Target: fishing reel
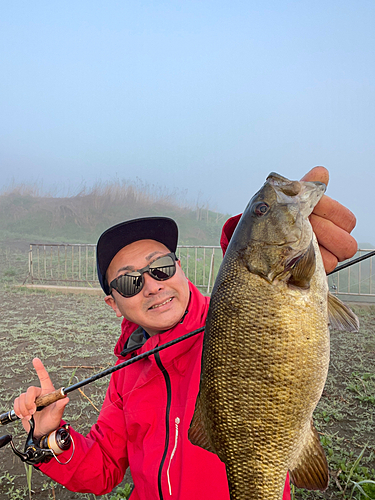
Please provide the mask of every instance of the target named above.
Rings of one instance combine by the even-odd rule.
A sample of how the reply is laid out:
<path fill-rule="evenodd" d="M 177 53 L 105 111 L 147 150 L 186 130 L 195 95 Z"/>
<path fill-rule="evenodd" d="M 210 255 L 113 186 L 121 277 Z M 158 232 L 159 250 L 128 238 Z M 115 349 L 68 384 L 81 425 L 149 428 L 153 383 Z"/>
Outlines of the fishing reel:
<path fill-rule="evenodd" d="M 15 447 L 11 435 L 5 435 L 0 438 L 0 448 L 10 443 L 13 451 L 22 461 L 28 464 L 33 465 L 50 461 L 53 457 L 61 464 L 67 464 L 73 456 L 74 452 L 74 442 L 69 431 L 69 424 L 67 424 L 50 433 L 50 434 L 39 439 L 34 438 L 35 423 L 33 417 L 29 420 L 30 428 L 23 453 Z M 73 443 L 72 455 L 67 462 L 60 462 L 57 457 L 57 455 L 69 449 Z"/>

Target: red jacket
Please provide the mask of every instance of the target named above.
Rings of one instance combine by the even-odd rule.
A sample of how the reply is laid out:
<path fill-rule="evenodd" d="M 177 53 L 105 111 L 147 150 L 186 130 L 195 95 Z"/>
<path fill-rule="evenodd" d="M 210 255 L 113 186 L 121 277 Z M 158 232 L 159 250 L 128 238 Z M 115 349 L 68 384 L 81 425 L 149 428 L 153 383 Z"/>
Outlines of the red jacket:
<path fill-rule="evenodd" d="M 126 469 L 130 465 L 135 488 L 131 496 L 132 500 L 168 499 L 189 500 L 230 500 L 225 467 L 216 455 L 190 443 L 187 436 L 199 388 L 200 369 L 203 334 L 202 333 L 112 374 L 105 400 L 97 422 L 86 437 L 72 430 L 72 434 L 75 444 L 75 452 L 70 464 L 60 466 L 54 459 L 40 467 L 43 472 L 72 491 L 89 492 L 99 495 L 109 492 L 122 480 Z M 135 351 L 139 354 L 170 341 L 204 325 L 210 300 L 202 294 L 189 282 L 191 295 L 184 321 L 169 331 L 149 338 L 143 346 Z M 130 357 L 130 353 L 124 357 L 120 354 L 137 325 L 124 320 L 122 324 L 122 333 L 114 351 L 121 362 Z M 283 500 L 290 500 L 289 481 L 287 477 Z M 59 456 L 60 461 L 65 461 L 70 457 L 71 449 Z"/>
<path fill-rule="evenodd" d="M 97 422 L 86 437 L 72 430 L 72 434 L 75 444 L 75 451 L 72 461 L 66 465 L 60 465 L 54 460 L 40 467 L 43 472 L 72 491 L 91 492 L 98 495 L 110 492 L 122 479 L 126 469 L 130 465 L 135 488 L 131 496 L 132 500 L 168 499 L 189 500 L 195 499 L 230 500 L 224 464 L 213 454 L 191 444 L 187 437 L 188 430 L 194 410 L 199 387 L 200 366 L 203 335 L 202 333 L 116 372 L 112 375 L 104 403 Z M 136 353 L 141 353 L 183 335 L 204 325 L 208 308 L 209 301 L 190 283 L 191 297 L 184 321 L 168 332 L 151 337 Z M 119 354 L 136 325 L 124 320 L 122 326 L 122 334 L 115 350 L 120 362 L 126 359 Z M 290 500 L 289 481 L 287 481 L 283 500 Z M 60 461 L 66 461 L 71 454 L 70 450 L 59 456 Z"/>
<path fill-rule="evenodd" d="M 63 467 L 54 460 L 41 466 L 42 471 L 71 490 L 99 494 L 110 492 L 121 480 L 129 463 L 135 487 L 131 500 L 148 500 L 156 498 L 187 500 L 205 498 L 228 500 L 229 496 L 224 465 L 217 456 L 191 444 L 187 437 L 188 430 L 193 414 L 199 387 L 201 350 L 203 337 L 202 333 L 116 372 L 112 375 L 104 403 L 97 422 L 86 438 L 72 430 L 76 450 L 72 461 Z M 209 301 L 190 283 L 191 296 L 184 322 L 167 332 L 151 337 L 136 353 L 141 353 L 179 337 L 204 325 L 208 308 Z M 137 326 L 125 320 L 122 325 L 122 334 L 115 350 L 120 362 L 126 359 L 119 355 L 127 339 Z M 70 456 L 70 450 L 58 457 L 62 462 Z"/>

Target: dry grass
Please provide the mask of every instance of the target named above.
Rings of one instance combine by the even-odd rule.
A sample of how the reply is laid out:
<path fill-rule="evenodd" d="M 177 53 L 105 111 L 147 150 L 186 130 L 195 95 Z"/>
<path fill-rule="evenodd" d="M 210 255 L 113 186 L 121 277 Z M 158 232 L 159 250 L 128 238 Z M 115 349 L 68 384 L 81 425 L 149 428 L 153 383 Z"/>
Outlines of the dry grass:
<path fill-rule="evenodd" d="M 160 215 L 169 216 L 177 220 L 183 236 L 179 243 L 191 243 L 188 239 L 195 239 L 199 233 L 200 244 L 218 244 L 221 226 L 225 215 L 210 211 L 207 204 L 199 202 L 195 205 L 187 200 L 187 192 L 179 189 L 172 190 L 138 180 L 134 182 L 121 181 L 97 183 L 90 187 L 82 186 L 70 196 L 43 191 L 38 185 L 12 185 L 0 194 L 0 239 L 22 238 L 39 239 L 43 236 L 45 241 L 94 243 L 102 231 L 112 225 L 127 219 L 145 216 Z"/>

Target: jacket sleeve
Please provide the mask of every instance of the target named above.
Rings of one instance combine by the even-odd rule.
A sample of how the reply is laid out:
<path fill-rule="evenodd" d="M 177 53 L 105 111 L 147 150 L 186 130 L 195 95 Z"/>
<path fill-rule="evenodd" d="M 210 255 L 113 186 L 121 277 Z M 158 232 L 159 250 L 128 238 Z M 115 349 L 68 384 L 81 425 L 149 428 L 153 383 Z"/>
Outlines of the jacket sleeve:
<path fill-rule="evenodd" d="M 118 371 L 112 375 L 102 408 L 97 421 L 92 427 L 89 433 L 86 437 L 71 429 L 71 434 L 74 441 L 75 450 L 71 461 L 65 465 L 61 465 L 54 459 L 47 463 L 40 466 L 42 472 L 71 491 L 93 493 L 97 495 L 101 495 L 112 491 L 115 486 L 121 482 L 128 466 L 127 449 L 127 433 L 124 418 L 121 393 L 116 386 Z M 71 457 L 73 446 L 57 458 L 62 462 L 66 462 Z"/>
<path fill-rule="evenodd" d="M 242 214 L 239 214 L 228 219 L 224 225 L 222 229 L 222 232 L 220 240 L 220 244 L 222 249 L 223 255 L 224 256 L 227 248 L 234 231 L 240 219 Z"/>

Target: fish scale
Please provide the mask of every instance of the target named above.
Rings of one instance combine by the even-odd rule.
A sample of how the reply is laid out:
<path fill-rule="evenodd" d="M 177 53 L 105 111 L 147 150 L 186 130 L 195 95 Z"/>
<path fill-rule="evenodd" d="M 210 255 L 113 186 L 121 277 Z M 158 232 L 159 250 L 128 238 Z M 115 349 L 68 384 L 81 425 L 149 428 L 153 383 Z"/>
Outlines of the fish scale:
<path fill-rule="evenodd" d="M 188 436 L 192 442 L 218 455 L 226 467 L 231 500 L 281 500 L 288 469 L 296 486 L 314 489 L 326 489 L 328 482 L 327 463 L 312 421 L 312 415 L 322 393 L 329 365 L 329 315 L 334 314 L 337 324 L 358 328 L 358 321 L 353 313 L 336 299 L 330 299 L 324 268 L 317 242 L 307 217 L 325 190 L 320 183 L 294 182 L 271 173 L 264 186 L 250 201 L 231 240 L 214 285 L 204 336 L 200 390 Z"/>

